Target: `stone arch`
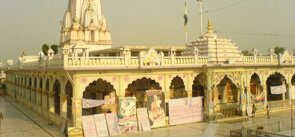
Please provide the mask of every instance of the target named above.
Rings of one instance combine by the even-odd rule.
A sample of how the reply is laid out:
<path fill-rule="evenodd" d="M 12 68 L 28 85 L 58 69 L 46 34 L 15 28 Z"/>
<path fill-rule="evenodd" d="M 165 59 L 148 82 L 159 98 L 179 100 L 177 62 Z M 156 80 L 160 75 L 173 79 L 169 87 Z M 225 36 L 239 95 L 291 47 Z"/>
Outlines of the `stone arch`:
<path fill-rule="evenodd" d="M 270 101 L 283 100 L 284 96 L 287 97 L 288 97 L 288 93 L 286 91 L 285 94 L 272 94 L 271 89 L 272 86 L 285 86 L 286 90 L 287 89 L 286 78 L 282 73 L 276 72 L 268 76 L 267 81 L 266 79 L 267 97 L 267 101 Z"/>
<path fill-rule="evenodd" d="M 31 92 L 32 86 L 32 77 L 29 77 L 28 83 L 29 91 L 29 100 L 32 101 L 32 90 Z"/>
<path fill-rule="evenodd" d="M 187 92 L 185 90 L 185 86 L 184 82 L 182 78 L 178 76 L 174 77 L 171 81 L 170 88 L 170 99 L 174 99 L 187 97 Z"/>
<path fill-rule="evenodd" d="M 158 82 L 150 78 L 144 77 L 143 78 L 132 81 L 125 90 L 125 95 L 126 97 L 131 96 L 135 96 L 136 98 L 136 103 L 138 108 L 146 107 L 147 105 L 146 91 L 149 90 L 162 90 L 162 88 Z"/>
<path fill-rule="evenodd" d="M 47 96 L 46 97 L 47 101 L 46 104 L 47 102 L 46 108 L 47 106 L 47 110 L 49 110 L 49 100 L 50 94 L 49 96 L 50 92 L 49 94 L 50 90 L 49 92 L 50 88 L 50 86 L 49 79 L 46 79 L 45 87 L 46 93 L 47 91 Z"/>
<path fill-rule="evenodd" d="M 54 111 L 56 114 L 60 114 L 60 99 L 61 85 L 59 81 L 57 80 L 56 79 L 53 85 L 54 100 Z"/>
<path fill-rule="evenodd" d="M 227 103 L 237 103 L 238 101 L 238 89 L 237 85 L 233 83 L 233 82 L 229 77 L 225 76 L 223 78 L 216 87 L 217 90 L 214 95 L 215 102 L 222 103 L 220 104 Z"/>
<path fill-rule="evenodd" d="M 34 82 L 32 90 L 34 99 L 33 98 L 34 104 L 37 104 L 37 77 L 35 77 L 34 80 Z"/>
<path fill-rule="evenodd" d="M 231 80 L 232 83 L 237 87 L 239 87 L 240 84 L 239 81 L 241 75 L 237 73 L 215 73 L 217 74 L 213 75 L 213 80 L 212 82 L 213 86 L 219 85 L 217 84 L 219 83 L 226 77 L 230 80 Z"/>
<path fill-rule="evenodd" d="M 249 90 L 251 97 L 253 103 L 257 103 L 264 100 L 264 96 L 263 89 L 262 85 L 261 78 L 257 73 L 253 73 L 250 78 L 250 83 Z"/>
<path fill-rule="evenodd" d="M 294 87 L 295 85 L 295 74 L 294 74 L 291 79 L 291 83 Z"/>
<path fill-rule="evenodd" d="M 89 108 L 83 109 L 83 115 L 89 115 L 103 113 L 108 113 L 113 112 L 111 113 L 116 113 L 117 105 L 117 98 L 116 91 L 113 85 L 109 82 L 100 78 L 88 85 L 83 93 L 83 98 L 85 99 L 104 100 L 105 100 L 106 103 L 102 106 L 91 108 Z"/>
<path fill-rule="evenodd" d="M 262 78 L 262 74 L 259 72 L 256 71 L 252 71 L 248 73 L 250 77 L 249 76 L 249 80 L 251 80 L 251 78 L 254 74 L 257 75 L 261 80 Z"/>
<path fill-rule="evenodd" d="M 43 89 L 43 79 L 41 77 L 39 80 L 39 89 Z"/>
<path fill-rule="evenodd" d="M 72 119 L 72 105 L 73 91 L 73 87 L 70 81 L 67 81 L 65 88 L 65 92 L 67 97 L 67 117 L 68 119 Z"/>
<path fill-rule="evenodd" d="M 199 74 L 194 78 L 192 88 L 192 97 L 203 96 L 205 96 L 205 91 L 207 87 L 207 77 L 205 73 L 201 73 Z"/>

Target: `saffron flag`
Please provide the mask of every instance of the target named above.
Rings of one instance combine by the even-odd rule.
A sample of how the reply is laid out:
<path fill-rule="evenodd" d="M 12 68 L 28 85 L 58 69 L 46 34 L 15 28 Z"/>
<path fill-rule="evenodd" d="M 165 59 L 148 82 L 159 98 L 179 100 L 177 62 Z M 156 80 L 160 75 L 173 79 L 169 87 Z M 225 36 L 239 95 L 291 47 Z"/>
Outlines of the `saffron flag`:
<path fill-rule="evenodd" d="M 184 16 L 184 25 L 186 26 L 188 22 L 188 12 L 186 3 L 185 1 L 185 5 Z"/>
<path fill-rule="evenodd" d="M 104 103 L 105 105 L 105 100 L 99 100 L 87 99 L 83 99 L 82 101 L 83 103 L 82 104 L 83 106 L 81 107 L 86 108 L 91 108 L 103 105 Z"/>

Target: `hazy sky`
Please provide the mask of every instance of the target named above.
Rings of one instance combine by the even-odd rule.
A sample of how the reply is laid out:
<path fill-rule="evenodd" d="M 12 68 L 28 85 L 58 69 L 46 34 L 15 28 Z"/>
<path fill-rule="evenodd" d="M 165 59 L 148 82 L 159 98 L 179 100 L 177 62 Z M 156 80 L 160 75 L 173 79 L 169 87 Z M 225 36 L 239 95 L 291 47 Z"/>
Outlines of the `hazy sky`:
<path fill-rule="evenodd" d="M 112 36 L 113 46 L 132 45 L 184 45 L 185 37 L 183 22 L 184 2 L 187 1 L 188 5 L 189 19 L 189 39 L 194 41 L 200 34 L 200 21 L 198 11 L 199 9 L 196 0 L 106 0 L 102 0 L 103 12 L 107 20 L 108 28 L 111 32 Z M 247 49 L 256 48 L 264 52 L 270 47 L 280 46 L 285 47 L 291 50 L 295 48 L 294 40 L 295 34 L 295 19 L 294 15 L 295 11 L 295 0 L 204 0 L 204 11 L 209 11 L 204 16 L 204 29 L 206 26 L 208 18 L 212 21 L 214 30 L 218 32 L 224 32 L 218 34 L 218 37 L 231 38 L 242 50 Z M 36 55 L 44 43 L 53 44 L 58 44 L 60 39 L 60 24 L 67 6 L 68 0 L 0 0 L 0 39 L 1 43 L 0 48 L 0 60 L 4 62 L 10 58 L 15 59 L 24 51 L 28 54 L 32 54 Z M 277 34 L 276 36 L 262 35 L 264 34 Z"/>

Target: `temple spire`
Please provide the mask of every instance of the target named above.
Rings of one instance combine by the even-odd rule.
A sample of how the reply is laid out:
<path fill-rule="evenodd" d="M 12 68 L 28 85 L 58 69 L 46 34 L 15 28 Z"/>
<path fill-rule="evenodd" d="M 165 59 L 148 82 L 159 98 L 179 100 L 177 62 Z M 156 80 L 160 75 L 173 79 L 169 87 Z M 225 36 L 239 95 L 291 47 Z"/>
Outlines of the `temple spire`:
<path fill-rule="evenodd" d="M 211 21 L 210 23 L 210 19 L 208 19 L 207 32 L 208 33 L 213 33 L 212 26 Z"/>

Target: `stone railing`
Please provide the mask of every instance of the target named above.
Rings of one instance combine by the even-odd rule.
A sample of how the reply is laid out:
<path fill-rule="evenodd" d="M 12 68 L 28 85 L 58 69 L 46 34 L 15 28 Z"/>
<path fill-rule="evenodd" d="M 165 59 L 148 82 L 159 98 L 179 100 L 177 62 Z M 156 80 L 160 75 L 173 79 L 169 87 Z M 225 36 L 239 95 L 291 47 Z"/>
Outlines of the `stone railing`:
<path fill-rule="evenodd" d="M 242 59 L 244 64 L 278 64 L 279 62 L 277 57 L 273 56 L 243 56 Z"/>
<path fill-rule="evenodd" d="M 283 135 L 275 133 L 263 131 L 263 130 L 254 129 L 242 128 L 242 137 L 293 137 L 291 136 Z"/>
<path fill-rule="evenodd" d="M 112 68 L 116 69 L 127 68 L 156 68 L 182 67 L 180 66 L 187 67 L 193 67 L 213 64 L 215 63 L 209 61 L 208 57 L 196 56 L 198 55 L 192 56 L 178 56 L 172 55 L 160 57 L 154 58 L 156 57 L 151 57 L 152 61 L 151 63 L 147 62 L 145 56 L 119 56 L 113 57 L 109 56 L 89 57 L 68 57 L 66 54 L 62 57 L 57 57 L 55 58 L 26 63 L 18 65 L 9 66 L 8 69 L 33 69 L 56 68 L 69 68 L 71 69 L 87 67 L 88 68 L 94 68 L 98 69 L 103 68 Z M 249 65 L 275 65 L 282 64 L 276 56 L 243 56 L 241 62 L 234 63 L 234 65 L 238 64 Z M 295 58 L 291 61 L 295 64 Z M 289 63 L 290 65 L 290 60 Z"/>

